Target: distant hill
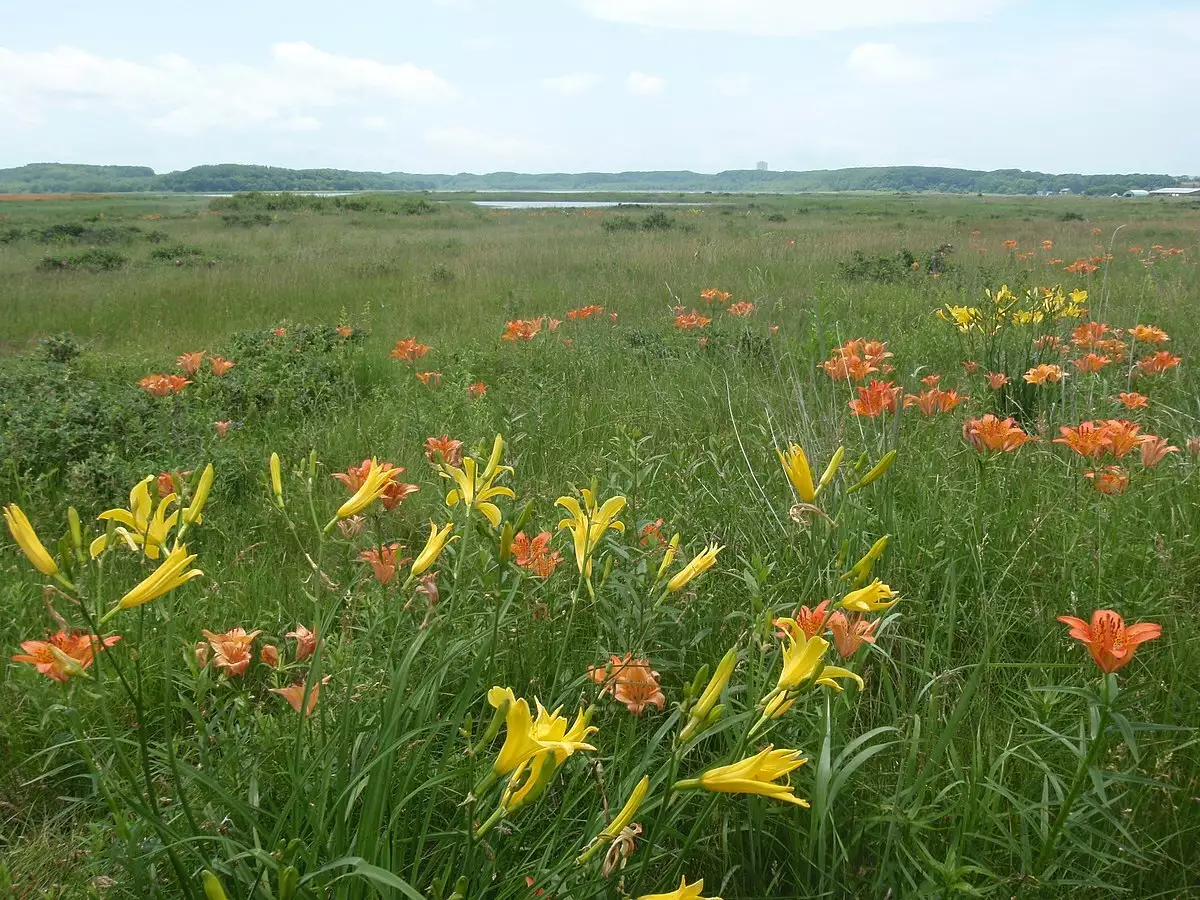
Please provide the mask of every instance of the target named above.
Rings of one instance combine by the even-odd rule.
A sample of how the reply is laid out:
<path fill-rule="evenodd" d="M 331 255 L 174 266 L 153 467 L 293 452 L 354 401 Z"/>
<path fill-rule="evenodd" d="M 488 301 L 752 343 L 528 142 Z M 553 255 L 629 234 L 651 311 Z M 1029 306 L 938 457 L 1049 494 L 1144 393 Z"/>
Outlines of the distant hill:
<path fill-rule="evenodd" d="M 867 190 L 960 193 L 1033 194 L 1042 191 L 1106 195 L 1136 188 L 1151 189 L 1177 185 L 1185 179 L 1162 174 L 1051 174 L 1011 169 L 988 171 L 936 167 L 902 166 L 803 171 L 730 170 L 714 174 L 674 171 L 561 173 L 525 174 L 512 172 L 437 174 L 378 173 L 330 169 L 297 169 L 237 164 L 206 165 L 158 175 L 148 167 L 40 163 L 0 170 L 0 193 L 143 192 L 207 192 L 317 190 L 421 190 L 660 191 L 764 192 L 854 191 Z"/>

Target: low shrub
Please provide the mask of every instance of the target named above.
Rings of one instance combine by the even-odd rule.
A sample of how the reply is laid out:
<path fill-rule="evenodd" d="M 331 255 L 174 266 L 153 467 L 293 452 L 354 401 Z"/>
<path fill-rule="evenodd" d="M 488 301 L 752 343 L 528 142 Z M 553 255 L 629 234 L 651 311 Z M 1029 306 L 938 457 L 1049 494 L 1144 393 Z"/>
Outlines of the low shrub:
<path fill-rule="evenodd" d="M 81 253 L 68 255 L 57 255 L 44 257 L 38 265 L 39 270 L 49 272 L 66 270 L 109 271 L 123 268 L 129 261 L 127 256 L 114 250 L 101 248 L 92 248 Z"/>

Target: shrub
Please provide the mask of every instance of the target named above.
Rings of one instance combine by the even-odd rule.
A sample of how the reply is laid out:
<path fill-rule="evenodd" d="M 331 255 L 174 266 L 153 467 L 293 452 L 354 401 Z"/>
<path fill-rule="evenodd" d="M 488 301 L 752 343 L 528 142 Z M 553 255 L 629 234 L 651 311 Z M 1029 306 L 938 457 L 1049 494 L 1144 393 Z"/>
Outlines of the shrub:
<path fill-rule="evenodd" d="M 442 263 L 436 263 L 430 274 L 431 281 L 441 284 L 450 284 L 456 279 L 453 271 L 449 267 Z"/>
<path fill-rule="evenodd" d="M 170 261 L 192 257 L 200 257 L 205 255 L 205 251 L 200 248 L 178 243 L 164 247 L 160 247 L 153 250 L 150 255 L 150 259 Z"/>
<path fill-rule="evenodd" d="M 250 212 L 246 213 L 231 212 L 222 214 L 221 219 L 223 225 L 230 226 L 237 226 L 248 227 L 273 225 L 278 219 L 264 212 Z"/>
<path fill-rule="evenodd" d="M 407 215 L 426 215 L 436 213 L 438 209 L 437 205 L 422 198 L 417 199 L 411 199 L 404 202 L 401 207 L 401 212 Z"/>
<path fill-rule="evenodd" d="M 674 219 L 659 209 L 647 215 L 641 222 L 641 228 L 645 231 L 663 231 L 672 229 L 676 224 Z"/>
<path fill-rule="evenodd" d="M 766 221 L 776 223 L 782 223 L 787 221 L 787 217 L 781 213 L 775 212 L 766 216 Z"/>
<path fill-rule="evenodd" d="M 83 350 L 71 332 L 62 332 L 42 339 L 38 342 L 47 361 L 59 363 L 67 363 L 78 357 Z"/>
<path fill-rule="evenodd" d="M 24 235 L 23 230 L 16 226 L 7 226 L 0 230 L 0 244 L 9 244 L 21 239 Z"/>
<path fill-rule="evenodd" d="M 1085 217 L 1080 213 L 1072 211 L 1068 211 L 1063 213 L 1058 217 L 1060 221 L 1064 222 L 1075 221 L 1084 221 Z"/>
<path fill-rule="evenodd" d="M 626 215 L 618 215 L 602 220 L 601 226 L 606 232 L 636 231 L 639 227 L 637 221 L 631 217 Z"/>
<path fill-rule="evenodd" d="M 108 271 L 122 268 L 129 262 L 128 257 L 114 250 L 98 248 L 93 248 L 78 254 L 50 256 L 44 257 L 37 267 L 43 271 L 80 270 L 93 271 Z"/>

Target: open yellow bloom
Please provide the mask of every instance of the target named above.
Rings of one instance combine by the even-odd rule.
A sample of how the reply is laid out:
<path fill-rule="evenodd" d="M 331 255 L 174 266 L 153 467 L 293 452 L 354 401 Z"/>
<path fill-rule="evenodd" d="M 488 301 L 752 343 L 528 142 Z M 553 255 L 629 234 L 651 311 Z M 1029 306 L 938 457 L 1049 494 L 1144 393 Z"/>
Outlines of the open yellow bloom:
<path fill-rule="evenodd" d="M 493 485 L 494 480 L 503 472 L 512 473 L 512 467 L 499 465 L 503 447 L 502 435 L 496 435 L 491 456 L 481 473 L 477 462 L 472 456 L 463 460 L 461 467 L 442 463 L 440 470 L 442 477 L 452 479 L 457 486 L 446 495 L 446 505 L 453 507 L 461 502 L 470 509 L 479 510 L 494 528 L 500 525 L 502 518 L 500 510 L 491 500 L 497 497 L 515 498 L 515 494 L 511 488 Z"/>
<path fill-rule="evenodd" d="M 28 519 L 16 503 L 5 505 L 4 512 L 5 518 L 9 531 L 23 553 L 37 570 L 46 576 L 56 576 L 59 572 L 59 567 L 38 537 Z"/>
<path fill-rule="evenodd" d="M 687 741 L 707 724 L 721 695 L 731 676 L 737 661 L 737 647 L 732 647 L 725 654 L 701 695 L 690 711 L 689 719 L 680 734 L 680 741 Z"/>
<path fill-rule="evenodd" d="M 637 900 L 722 900 L 718 897 L 705 898 L 700 896 L 704 886 L 703 878 L 689 885 L 686 882 L 686 877 L 681 877 L 680 887 L 671 892 L 640 896 Z"/>
<path fill-rule="evenodd" d="M 937 316 L 944 321 L 954 325 L 959 331 L 966 332 L 973 327 L 977 327 L 981 317 L 979 308 L 947 304 L 944 308 L 936 311 Z"/>
<path fill-rule="evenodd" d="M 156 560 L 167 542 L 169 534 L 179 520 L 179 509 L 167 515 L 168 509 L 178 500 L 175 493 L 168 494 L 155 505 L 150 495 L 149 485 L 155 479 L 149 475 L 130 491 L 128 509 L 116 508 L 101 513 L 97 518 L 101 520 L 110 520 L 120 523 L 114 532 L 132 549 L 142 547 L 146 557 Z M 89 549 L 90 554 L 94 559 L 107 548 L 108 535 L 101 535 L 92 542 Z"/>
<path fill-rule="evenodd" d="M 715 563 L 717 556 L 724 547 L 713 544 L 696 556 L 667 582 L 667 592 L 676 592 L 682 589 L 689 583 L 712 567 Z"/>
<path fill-rule="evenodd" d="M 101 622 L 107 621 L 110 617 L 120 610 L 133 608 L 154 600 L 204 573 L 198 569 L 188 570 L 188 566 L 196 559 L 196 554 L 188 554 L 186 546 L 180 546 L 171 552 L 155 571 L 121 598 L 117 605 L 102 617 Z"/>
<path fill-rule="evenodd" d="M 771 745 L 756 755 L 732 764 L 711 769 L 694 779 L 685 779 L 676 783 L 675 788 L 681 790 L 700 788 L 713 792 L 763 795 L 808 808 L 808 802 L 794 795 L 792 786 L 786 776 L 806 762 L 799 750 L 775 750 Z"/>
<path fill-rule="evenodd" d="M 412 563 L 410 571 L 410 577 L 419 576 L 435 564 L 446 544 L 451 540 L 450 534 L 454 526 L 452 522 L 439 529 L 435 522 L 430 521 L 430 535 L 424 547 Z"/>
<path fill-rule="evenodd" d="M 793 443 L 788 446 L 787 451 L 777 450 L 780 461 L 786 475 L 801 502 L 812 505 L 820 492 L 833 480 L 844 455 L 844 447 L 839 447 L 828 464 L 819 482 L 814 486 L 811 470 L 804 449 L 798 445 Z"/>
<path fill-rule="evenodd" d="M 354 494 L 341 505 L 336 514 L 337 519 L 349 518 L 363 511 L 383 495 L 396 477 L 400 474 L 400 470 L 385 466 L 380 466 L 377 459 L 372 457 L 370 468 L 362 484 Z"/>
<path fill-rule="evenodd" d="M 564 508 L 570 517 L 559 521 L 558 529 L 569 529 L 572 533 L 575 555 L 578 569 L 586 578 L 590 578 L 592 567 L 592 555 L 601 538 L 609 529 L 622 533 L 626 530 L 624 523 L 616 518 L 624 508 L 627 502 L 625 497 L 618 495 L 610 498 L 598 506 L 592 490 L 582 488 L 581 493 L 584 499 L 583 508 L 574 497 L 563 496 L 557 499 L 555 504 Z"/>
<path fill-rule="evenodd" d="M 846 595 L 838 606 L 849 611 L 866 613 L 886 610 L 900 601 L 897 591 L 892 590 L 887 584 L 876 578 L 869 584 Z"/>
<path fill-rule="evenodd" d="M 863 685 L 862 679 L 856 674 L 841 667 L 824 665 L 823 658 L 831 644 L 820 636 L 806 637 L 797 622 L 790 619 L 781 619 L 777 622 L 785 628 L 783 664 L 777 683 L 776 692 L 794 691 L 812 684 L 827 686 L 840 692 L 841 688 L 834 679 L 847 678 L 855 680 L 861 689 Z"/>
<path fill-rule="evenodd" d="M 535 699 L 538 711 L 537 719 L 533 723 L 531 737 L 541 748 L 518 767 L 513 773 L 501 797 L 501 808 L 507 813 L 538 799 L 564 761 L 576 751 L 594 751 L 596 747 L 585 742 L 588 735 L 598 729 L 587 724 L 588 715 L 581 710 L 569 729 L 566 718 L 560 715 L 561 707 L 549 712 Z"/>

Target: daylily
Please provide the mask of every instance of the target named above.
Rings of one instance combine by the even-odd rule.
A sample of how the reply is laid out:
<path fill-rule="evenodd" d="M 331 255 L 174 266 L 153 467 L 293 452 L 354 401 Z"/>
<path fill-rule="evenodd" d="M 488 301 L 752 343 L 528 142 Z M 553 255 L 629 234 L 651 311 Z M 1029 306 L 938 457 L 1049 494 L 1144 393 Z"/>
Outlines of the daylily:
<path fill-rule="evenodd" d="M 841 580 L 850 581 L 852 586 L 856 588 L 864 583 L 870 574 L 876 561 L 883 556 L 890 539 L 890 535 L 884 535 L 876 540 L 868 551 L 846 573 L 841 576 Z"/>
<path fill-rule="evenodd" d="M 237 364 L 216 355 L 210 357 L 210 365 L 214 375 L 219 377 L 224 375 Z"/>
<path fill-rule="evenodd" d="M 362 512 L 378 499 L 384 495 L 400 471 L 396 469 L 379 465 L 377 460 L 372 457 L 370 468 L 365 477 L 362 484 L 352 496 L 342 504 L 337 511 L 335 519 L 344 519 Z"/>
<path fill-rule="evenodd" d="M 828 607 L 831 600 L 822 601 L 814 607 L 801 606 L 792 618 L 783 617 L 775 620 L 774 624 L 781 629 L 795 628 L 798 632 L 808 638 L 822 633 L 828 616 Z"/>
<path fill-rule="evenodd" d="M 294 638 L 297 642 L 295 657 L 296 661 L 301 661 L 307 658 L 315 651 L 317 644 L 317 635 L 315 631 L 311 631 L 302 624 L 297 624 L 296 629 L 286 634 L 287 638 Z"/>
<path fill-rule="evenodd" d="M 179 520 L 179 510 L 167 514 L 167 509 L 178 500 L 175 493 L 168 494 L 155 505 L 150 494 L 150 484 L 155 480 L 154 476 L 148 476 L 136 485 L 129 493 L 129 509 L 115 508 L 101 513 L 97 518 L 101 520 L 111 520 L 120 523 L 115 531 L 131 548 L 142 547 L 146 556 L 151 559 L 157 559 L 168 538 L 169 533 Z M 90 546 L 90 555 L 96 559 L 107 547 L 109 537 L 105 534 L 96 538 Z"/>
<path fill-rule="evenodd" d="M 860 614 L 846 615 L 839 609 L 829 617 L 828 625 L 833 635 L 833 643 L 839 655 L 844 659 L 853 656 L 864 642 L 875 643 L 874 632 L 881 620 L 867 620 Z"/>
<path fill-rule="evenodd" d="M 263 633 L 260 629 L 247 633 L 244 628 L 236 627 L 224 633 L 216 634 L 204 629 L 202 633 L 209 642 L 214 654 L 212 661 L 215 667 L 225 669 L 231 677 L 243 674 L 249 666 L 253 658 L 252 645 L 256 637 Z"/>
<path fill-rule="evenodd" d="M 33 665 L 39 673 L 64 684 L 72 677 L 81 674 L 92 665 L 97 650 L 109 648 L 121 640 L 121 636 L 115 635 L 102 638 L 83 632 L 61 630 L 44 641 L 38 640 L 23 641 L 20 646 L 23 653 L 12 656 L 12 661 Z"/>
<path fill-rule="evenodd" d="M 900 601 L 899 594 L 877 578 L 869 584 L 844 596 L 839 604 L 841 608 L 854 612 L 878 612 L 889 608 Z"/>
<path fill-rule="evenodd" d="M 441 477 L 452 479 L 457 486 L 446 495 L 446 505 L 454 508 L 460 501 L 469 509 L 478 510 L 494 528 L 499 527 L 502 520 L 501 510 L 490 500 L 497 497 L 514 498 L 515 494 L 511 488 L 493 485 L 494 480 L 504 472 L 513 473 L 512 467 L 499 465 L 504 445 L 502 436 L 498 434 L 495 439 L 491 455 L 485 468 L 480 473 L 477 461 L 472 457 L 464 458 L 461 468 L 443 463 L 440 468 Z"/>
<path fill-rule="evenodd" d="M 824 638 L 817 636 L 805 638 L 797 623 L 792 620 L 780 620 L 786 629 L 784 636 L 783 664 L 773 693 L 792 692 L 803 689 L 811 685 L 822 685 L 838 691 L 842 689 L 835 679 L 852 679 L 862 688 L 863 682 L 859 676 L 841 667 L 824 665 L 824 656 L 830 645 Z"/>
<path fill-rule="evenodd" d="M 455 467 L 462 463 L 462 441 L 451 439 L 447 434 L 440 437 L 431 437 L 427 438 L 424 445 L 425 449 L 425 455 L 429 462 L 435 465 L 447 464 Z"/>
<path fill-rule="evenodd" d="M 410 571 L 410 578 L 419 576 L 434 565 L 447 543 L 451 540 L 450 534 L 454 526 L 451 522 L 439 530 L 435 522 L 430 521 L 430 534 L 425 545 L 413 562 Z"/>
<path fill-rule="evenodd" d="M 403 545 L 395 542 L 388 545 L 384 545 L 376 549 L 362 551 L 359 555 L 359 560 L 371 564 L 375 579 L 382 585 L 388 585 L 393 578 L 398 565 L 403 565 L 405 560 L 397 560 L 397 554 Z"/>
<path fill-rule="evenodd" d="M 786 475 L 801 502 L 808 504 L 813 504 L 817 496 L 834 478 L 844 455 L 844 447 L 839 447 L 832 457 L 818 483 L 814 486 L 810 467 L 804 449 L 796 444 L 790 443 L 786 451 L 776 449 L 780 461 Z"/>
<path fill-rule="evenodd" d="M 200 569 L 187 569 L 197 556 L 188 553 L 185 545 L 180 545 L 171 552 L 156 570 L 122 597 L 118 604 L 101 618 L 102 623 L 121 610 L 133 608 L 154 600 L 195 578 L 204 574 Z"/>
<path fill-rule="evenodd" d="M 1127 665 L 1132 659 L 1138 646 L 1144 642 L 1156 639 L 1161 636 L 1162 628 L 1158 623 L 1142 623 L 1126 626 L 1122 617 L 1114 611 L 1105 609 L 1092 612 L 1090 624 L 1072 616 L 1059 616 L 1057 620 L 1071 627 L 1070 636 L 1084 643 L 1093 659 L 1103 672 L 1112 673 Z"/>
<path fill-rule="evenodd" d="M 192 496 L 190 504 L 182 510 L 182 521 L 185 526 L 203 523 L 202 512 L 209 495 L 214 479 L 214 467 L 210 462 L 203 471 L 195 491 Z"/>
<path fill-rule="evenodd" d="M 701 788 L 714 792 L 762 795 L 805 807 L 809 806 L 808 802 L 795 796 L 787 775 L 807 762 L 798 750 L 775 750 L 772 745 L 757 754 L 735 763 L 710 769 L 695 779 L 684 779 L 675 784 L 676 791 Z M 782 783 L 776 782 L 783 777 Z"/>
<path fill-rule="evenodd" d="M 207 352 L 202 350 L 193 352 L 184 353 L 177 358 L 177 363 L 180 369 L 188 376 L 194 376 L 199 370 L 202 364 L 203 359 Z"/>
<path fill-rule="evenodd" d="M 687 884 L 685 876 L 681 876 L 680 886 L 676 890 L 664 893 L 648 895 L 643 895 L 637 900 L 722 900 L 718 897 L 706 898 L 700 896 L 704 886 L 703 878 L 689 885 Z"/>
<path fill-rule="evenodd" d="M 584 502 L 583 508 L 575 498 L 567 496 L 559 497 L 555 504 L 562 507 L 571 515 L 558 523 L 558 529 L 569 529 L 573 537 L 573 543 L 578 569 L 585 577 L 590 579 L 592 567 L 592 556 L 601 538 L 609 529 L 622 533 L 626 530 L 624 523 L 616 518 L 626 505 L 626 497 L 618 495 L 610 498 L 598 506 L 595 497 L 590 489 L 581 489 Z"/>
<path fill-rule="evenodd" d="M 581 855 L 577 858 L 576 862 L 581 865 L 586 862 L 605 844 L 610 843 L 618 838 L 625 829 L 632 823 L 633 819 L 649 791 L 650 780 L 649 776 L 643 776 L 635 786 L 623 807 L 612 820 L 589 845 Z"/>
<path fill-rule="evenodd" d="M 655 706 L 661 711 L 666 701 L 658 680 L 660 675 L 651 669 L 649 659 L 635 659 L 630 651 L 623 659 L 613 654 L 607 667 L 588 667 L 588 677 L 603 686 L 599 696 L 610 695 L 619 702 L 625 705 L 633 715 L 640 716 L 647 706 Z"/>
<path fill-rule="evenodd" d="M 586 742 L 586 738 L 598 729 L 587 724 L 589 714 L 580 710 L 569 729 L 566 717 L 560 716 L 561 706 L 550 713 L 535 699 L 538 715 L 532 726 L 531 737 L 542 749 L 521 763 L 512 774 L 501 798 L 501 808 L 508 813 L 538 798 L 548 785 L 554 774 L 566 759 L 576 751 L 595 751 L 596 747 Z"/>
<path fill-rule="evenodd" d="M 9 531 L 23 553 L 34 567 L 43 574 L 52 577 L 59 575 L 59 567 L 40 540 L 28 519 L 17 504 L 11 503 L 4 507 L 4 515 Z"/>
<path fill-rule="evenodd" d="M 1155 468 L 1168 453 L 1179 452 L 1180 448 L 1168 444 L 1167 440 L 1157 436 L 1146 435 L 1142 437 L 1140 448 L 1142 465 L 1146 468 Z"/>
<path fill-rule="evenodd" d="M 701 729 L 706 726 L 714 714 L 716 705 L 735 668 L 737 660 L 737 649 L 734 647 L 729 649 L 720 662 L 701 695 L 689 711 L 689 718 L 679 736 L 681 742 L 687 741 Z"/>
<path fill-rule="evenodd" d="M 332 676 L 327 675 L 318 682 L 313 683 L 308 689 L 307 701 L 305 701 L 305 694 L 306 686 L 304 682 L 295 683 L 283 688 L 272 688 L 271 692 L 278 694 L 286 700 L 297 713 L 301 712 L 301 705 L 304 704 L 304 717 L 310 716 L 315 709 L 317 704 L 321 687 L 329 682 Z"/>
<path fill-rule="evenodd" d="M 561 562 L 560 552 L 549 550 L 549 543 L 552 537 L 551 532 L 543 531 L 531 539 L 523 532 L 516 534 L 512 542 L 512 550 L 516 564 L 539 578 L 549 578 Z"/>
<path fill-rule="evenodd" d="M 692 581 L 711 568 L 715 563 L 717 556 L 724 547 L 713 544 L 698 554 L 668 581 L 666 588 L 667 592 L 676 592 L 683 589 Z"/>
<path fill-rule="evenodd" d="M 281 510 L 285 506 L 284 502 L 280 458 L 277 452 L 272 452 L 269 461 L 269 471 L 272 490 L 277 505 Z"/>
<path fill-rule="evenodd" d="M 398 481 L 399 475 L 404 472 L 404 468 L 395 466 L 390 462 L 367 459 L 358 466 L 350 466 L 345 473 L 333 473 L 331 477 L 342 482 L 353 494 L 360 492 L 377 468 L 383 472 L 376 472 L 377 477 L 381 477 L 385 474 L 389 475 L 390 480 L 379 495 L 385 509 L 390 510 L 406 499 L 408 495 L 419 490 L 419 486 Z"/>

